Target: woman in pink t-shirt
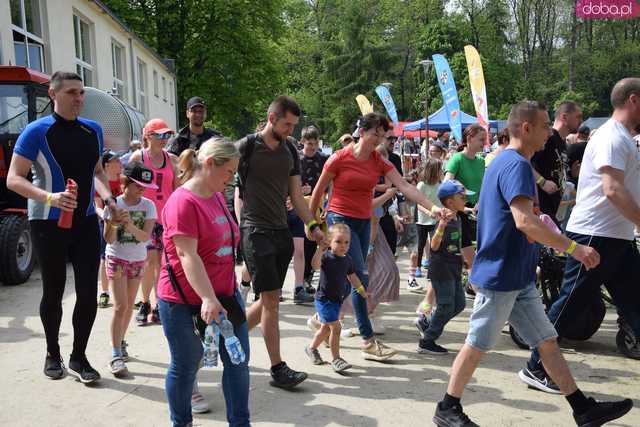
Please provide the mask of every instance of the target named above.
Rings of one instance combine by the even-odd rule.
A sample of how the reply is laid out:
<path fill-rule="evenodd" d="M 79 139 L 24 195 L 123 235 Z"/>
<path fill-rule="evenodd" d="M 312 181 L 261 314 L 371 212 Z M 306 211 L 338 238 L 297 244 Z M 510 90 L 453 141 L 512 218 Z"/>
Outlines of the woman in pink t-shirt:
<path fill-rule="evenodd" d="M 356 272 L 364 286 L 368 287 L 368 275 L 365 261 L 370 239 L 370 221 L 372 210 L 373 192 L 380 176 L 386 176 L 396 188 L 408 198 L 431 210 L 435 216 L 440 216 L 443 212 L 414 187 L 407 183 L 393 165 L 375 150 L 378 145 L 389 137 L 392 131 L 390 123 L 384 115 L 377 113 L 369 113 L 360 119 L 358 126 L 359 139 L 357 143 L 351 144 L 332 155 L 325 164 L 322 174 L 314 189 L 310 204 L 310 208 L 313 213 L 319 206 L 321 198 L 329 184 L 333 184 L 328 206 L 327 224 L 342 223 L 347 224 L 351 230 L 351 244 L 348 252 L 354 263 Z M 356 292 L 352 292 L 352 303 L 358 327 L 363 340 L 362 354 L 365 359 L 381 361 L 392 357 L 396 352 L 375 339 L 368 313 L 366 300 Z"/>
<path fill-rule="evenodd" d="M 249 394 L 249 342 L 244 303 L 237 288 L 234 267 L 235 249 L 239 241 L 239 231 L 226 206 L 222 192 L 226 184 L 232 180 L 239 161 L 239 154 L 233 143 L 220 137 L 203 143 L 192 163 L 193 171 L 185 171 L 184 175 L 191 177 L 169 197 L 162 214 L 164 228 L 163 241 L 166 253 L 158 283 L 158 300 L 163 329 L 169 345 L 171 361 L 166 377 L 166 391 L 173 425 L 190 425 L 192 418 L 191 398 L 197 370 L 203 355 L 203 348 L 200 339 L 194 332 L 193 316 L 199 315 L 206 324 L 219 321 L 221 312 L 234 323 L 234 331 L 247 355 L 245 361 L 237 365 L 232 363 L 224 345 L 224 338 L 220 339 L 219 351 L 224 367 L 222 379 L 223 392 L 227 406 L 227 417 L 230 425 L 249 426 L 248 398 Z"/>

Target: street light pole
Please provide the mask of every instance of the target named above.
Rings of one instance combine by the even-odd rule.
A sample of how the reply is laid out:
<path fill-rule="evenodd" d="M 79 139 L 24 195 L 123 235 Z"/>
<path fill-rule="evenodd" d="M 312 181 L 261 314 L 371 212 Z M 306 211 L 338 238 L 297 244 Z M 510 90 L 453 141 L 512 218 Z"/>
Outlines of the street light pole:
<path fill-rule="evenodd" d="M 425 79 L 425 119 L 426 139 L 428 144 L 429 138 L 429 112 L 428 114 L 429 101 L 428 86 L 429 88 L 428 80 L 428 76 L 429 70 L 434 61 L 428 60 L 421 60 L 420 63 L 422 66 L 424 71 Z"/>

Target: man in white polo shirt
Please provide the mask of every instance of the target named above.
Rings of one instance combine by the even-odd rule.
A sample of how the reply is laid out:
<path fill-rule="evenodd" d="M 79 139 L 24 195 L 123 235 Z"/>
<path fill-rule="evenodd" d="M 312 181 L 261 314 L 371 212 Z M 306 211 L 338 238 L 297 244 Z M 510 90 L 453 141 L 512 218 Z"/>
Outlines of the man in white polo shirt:
<path fill-rule="evenodd" d="M 640 288 L 638 282 L 640 275 L 640 255 L 634 241 L 634 227 L 640 227 L 640 144 L 633 138 L 640 123 L 640 78 L 625 78 L 616 83 L 611 93 L 611 101 L 614 111 L 611 118 L 596 131 L 586 147 L 580 171 L 576 205 L 573 210 L 567 226 L 567 236 L 579 244 L 593 247 L 601 256 L 600 265 L 587 271 L 578 260 L 568 257 L 560 296 L 550 309 L 548 315 L 559 336 L 577 324 L 598 296 L 602 283 L 606 286 L 620 313 L 630 325 L 636 336 L 640 338 Z M 546 373 L 536 350 L 534 350 L 526 368 L 519 372 L 520 379 L 532 387 L 551 393 L 559 393 L 559 389 Z"/>

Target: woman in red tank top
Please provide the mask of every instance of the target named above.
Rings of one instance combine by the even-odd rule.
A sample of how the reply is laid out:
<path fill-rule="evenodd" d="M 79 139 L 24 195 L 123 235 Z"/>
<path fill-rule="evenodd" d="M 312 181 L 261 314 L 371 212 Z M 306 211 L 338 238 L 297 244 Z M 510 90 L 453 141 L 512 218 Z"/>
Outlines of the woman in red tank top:
<path fill-rule="evenodd" d="M 156 286 L 161 267 L 162 239 L 163 228 L 161 223 L 162 211 L 167 200 L 177 185 L 177 175 L 176 171 L 177 157 L 165 151 L 164 148 L 171 137 L 175 136 L 175 131 L 168 126 L 162 119 L 155 118 L 148 121 L 144 128 L 143 133 L 144 148 L 132 154 L 130 161 L 139 161 L 154 172 L 154 183 L 158 188 L 145 190 L 144 196 L 155 203 L 158 218 L 152 232 L 151 239 L 147 246 L 147 258 L 143 277 L 141 282 L 142 300 L 136 319 L 137 325 L 142 326 L 149 322 L 156 323 L 160 321 L 157 304 L 156 291 Z"/>

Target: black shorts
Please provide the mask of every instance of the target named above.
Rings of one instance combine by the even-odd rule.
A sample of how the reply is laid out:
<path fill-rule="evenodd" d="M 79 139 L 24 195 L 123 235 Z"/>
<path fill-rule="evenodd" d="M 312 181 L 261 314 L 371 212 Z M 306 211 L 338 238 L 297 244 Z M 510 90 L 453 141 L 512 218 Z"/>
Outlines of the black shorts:
<path fill-rule="evenodd" d="M 305 227 L 302 219 L 298 216 L 294 210 L 288 211 L 287 218 L 288 222 L 289 230 L 294 238 L 305 238 Z"/>
<path fill-rule="evenodd" d="M 460 213 L 459 215 L 461 222 L 461 247 L 464 248 L 472 246 L 474 241 L 476 241 L 477 225 L 477 221 L 470 218 L 468 214 Z"/>
<path fill-rule="evenodd" d="M 246 266 L 252 278 L 252 284 L 255 293 L 282 289 L 290 261 L 294 251 L 292 235 L 288 229 L 282 229 L 276 230 L 253 226 L 246 226 L 241 229 L 241 246 Z"/>

